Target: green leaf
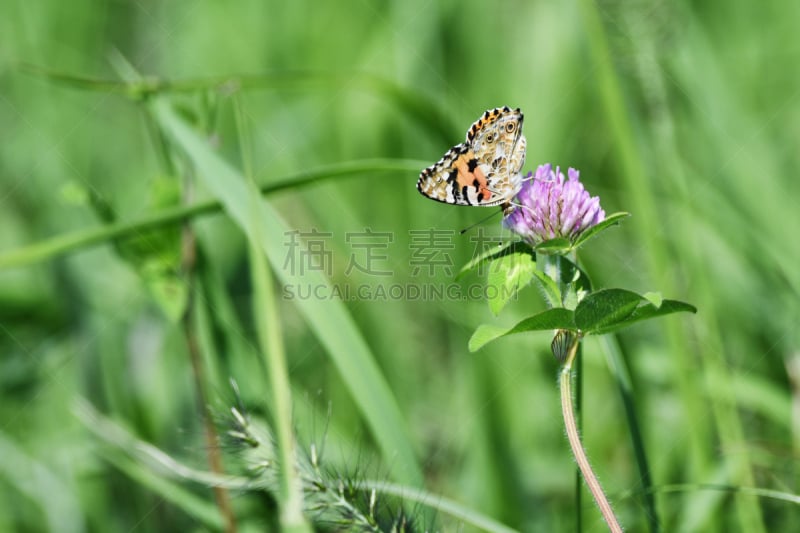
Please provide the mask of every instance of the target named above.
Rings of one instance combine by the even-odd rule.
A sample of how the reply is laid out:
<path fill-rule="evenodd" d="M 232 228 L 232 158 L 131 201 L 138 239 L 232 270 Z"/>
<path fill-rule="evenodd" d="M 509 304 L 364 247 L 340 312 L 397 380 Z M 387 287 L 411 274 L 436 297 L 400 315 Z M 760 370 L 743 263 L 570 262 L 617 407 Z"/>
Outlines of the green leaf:
<path fill-rule="evenodd" d="M 189 286 L 181 271 L 181 244 L 182 240 L 180 226 L 168 226 L 144 230 L 134 236 L 115 241 L 116 252 L 135 269 L 147 287 L 152 298 L 162 311 L 173 323 L 177 323 L 183 315 L 188 302 Z M 155 210 L 177 206 L 180 201 L 180 186 L 177 178 L 166 176 L 153 179 L 150 194 L 149 207 Z M 101 214 L 109 209 L 103 202 L 98 200 L 91 202 L 103 220 L 113 223 L 113 216 Z"/>
<path fill-rule="evenodd" d="M 411 444 L 407 425 L 388 385 L 376 363 L 375 358 L 344 304 L 340 300 L 295 299 L 295 304 L 335 365 L 390 467 L 394 478 L 404 483 L 421 486 L 423 477 Z M 283 284 L 300 284 L 327 287 L 330 294 L 330 281 L 319 271 L 307 271 L 302 275 L 283 268 L 285 252 L 280 236 L 291 230 L 268 201 L 251 202 L 252 194 L 243 175 L 212 151 L 207 141 L 182 121 L 164 100 L 156 99 L 152 103 L 155 116 L 166 133 L 185 150 L 197 170 L 198 178 L 220 201 L 230 218 L 251 238 L 251 222 L 255 219 L 261 228 L 266 228 L 260 241 L 274 272 Z"/>
<path fill-rule="evenodd" d="M 686 312 L 697 313 L 697 308 L 685 302 L 673 300 L 663 300 L 660 307 L 656 307 L 650 303 L 637 307 L 634 311 L 620 321 L 602 326 L 591 332 L 594 334 L 603 334 L 619 330 L 623 328 L 627 327 L 636 322 L 680 312 Z"/>
<path fill-rule="evenodd" d="M 566 256 L 560 255 L 555 258 L 557 262 L 561 285 L 567 288 L 566 294 L 562 294 L 562 300 L 560 305 L 570 309 L 576 309 L 577 305 L 585 296 L 591 292 L 591 281 L 587 274 L 576 264 Z"/>
<path fill-rule="evenodd" d="M 567 253 L 572 249 L 572 245 L 568 238 L 559 237 L 542 242 L 535 246 L 535 251 L 545 254 L 563 254 Z"/>
<path fill-rule="evenodd" d="M 487 250 L 475 257 L 463 266 L 454 279 L 459 280 L 465 275 L 472 270 L 499 257 L 516 252 L 523 252 L 531 249 L 520 241 L 509 241 L 499 245 L 498 247 Z"/>
<path fill-rule="evenodd" d="M 533 273 L 539 283 L 539 285 L 549 306 L 556 307 L 562 307 L 562 301 L 561 292 L 557 283 L 549 276 L 544 272 L 538 268 L 533 271 Z"/>
<path fill-rule="evenodd" d="M 558 255 L 541 254 L 537 256 L 537 269 L 534 273 L 541 286 L 545 297 L 550 307 L 565 307 L 569 309 L 574 309 L 582 298 L 591 291 L 591 282 L 587 274 L 566 256 Z"/>
<path fill-rule="evenodd" d="M 644 298 L 635 292 L 622 289 L 605 289 L 593 293 L 585 297 L 577 306 L 575 312 L 575 325 L 585 333 L 592 333 L 599 329 L 621 321 L 633 312 Z"/>
<path fill-rule="evenodd" d="M 490 310 L 497 316 L 510 299 L 514 297 L 520 289 L 528 285 L 533 277 L 536 267 L 533 257 L 528 253 L 517 252 L 502 256 L 492 261 L 488 276 L 488 287 L 494 289 L 487 291 Z"/>
<path fill-rule="evenodd" d="M 577 307 L 575 313 L 575 323 L 584 333 L 597 334 L 604 334 L 618 330 L 640 321 L 679 312 L 696 312 L 696 308 L 688 303 L 674 300 L 660 300 L 660 294 L 654 293 L 649 293 L 645 296 L 623 289 L 605 289 L 589 295 Z"/>
<path fill-rule="evenodd" d="M 659 292 L 647 292 L 642 296 L 647 300 L 654 306 L 657 308 L 660 307 L 663 301 L 663 295 Z"/>
<path fill-rule="evenodd" d="M 141 258 L 135 265 L 153 300 L 165 315 L 173 324 L 178 323 L 185 311 L 189 294 L 189 286 L 185 278 L 180 276 L 179 259 L 172 262 L 162 256 L 149 258 Z"/>
<path fill-rule="evenodd" d="M 581 233 L 580 235 L 573 244 L 573 248 L 576 248 L 580 246 L 603 231 L 613 226 L 618 225 L 621 220 L 630 216 L 630 213 L 624 212 L 617 212 L 606 217 L 603 221 Z"/>
<path fill-rule="evenodd" d="M 490 342 L 504 336 L 527 331 L 536 331 L 562 329 L 572 330 L 576 329 L 573 312 L 564 308 L 553 308 L 536 314 L 524 320 L 509 328 L 492 325 L 480 325 L 470 339 L 468 345 L 470 351 L 475 352 Z"/>
<path fill-rule="evenodd" d="M 538 253 L 552 255 L 564 255 L 574 250 L 590 239 L 606 229 L 619 223 L 621 219 L 628 217 L 631 214 L 624 212 L 618 212 L 607 217 L 603 221 L 583 232 L 573 241 L 566 237 L 559 237 L 542 242 L 535 246 L 534 250 Z"/>
<path fill-rule="evenodd" d="M 68 180 L 60 187 L 60 200 L 66 205 L 84 208 L 88 206 L 90 201 L 89 194 L 87 187 L 73 180 Z"/>
<path fill-rule="evenodd" d="M 181 273 L 181 232 L 178 226 L 152 228 L 139 232 L 125 239 L 119 239 L 114 242 L 116 253 L 138 273 L 154 301 L 170 321 L 177 323 L 183 315 L 188 299 L 188 285 Z M 94 189 L 86 187 L 75 182 L 69 182 L 62 189 L 62 196 L 66 202 L 91 208 L 99 219 L 107 224 L 113 224 L 116 219 L 116 213 L 112 205 Z M 169 176 L 160 176 L 152 181 L 148 208 L 155 209 L 170 208 L 180 204 L 180 186 L 177 178 Z"/>

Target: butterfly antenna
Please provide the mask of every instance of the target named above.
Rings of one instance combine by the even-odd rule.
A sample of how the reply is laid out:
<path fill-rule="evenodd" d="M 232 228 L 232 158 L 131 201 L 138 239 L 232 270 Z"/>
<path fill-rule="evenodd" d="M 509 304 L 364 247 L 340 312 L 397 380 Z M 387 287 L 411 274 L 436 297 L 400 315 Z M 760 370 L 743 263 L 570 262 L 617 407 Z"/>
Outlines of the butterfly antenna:
<path fill-rule="evenodd" d="M 498 212 L 494 212 L 493 213 L 484 218 L 461 230 L 459 234 L 462 235 L 490 219 L 498 214 Z M 501 213 L 502 213 L 502 211 L 498 211 Z"/>

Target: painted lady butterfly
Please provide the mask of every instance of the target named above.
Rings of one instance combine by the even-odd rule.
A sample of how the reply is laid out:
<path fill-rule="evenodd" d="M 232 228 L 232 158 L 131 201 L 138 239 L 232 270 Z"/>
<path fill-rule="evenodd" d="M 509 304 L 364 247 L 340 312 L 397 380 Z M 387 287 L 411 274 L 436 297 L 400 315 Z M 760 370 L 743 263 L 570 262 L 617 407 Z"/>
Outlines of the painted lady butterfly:
<path fill-rule="evenodd" d="M 526 140 L 522 133 L 523 115 L 520 109 L 511 109 L 507 106 L 486 111 L 468 130 L 465 142 L 452 147 L 437 163 L 423 170 L 417 183 L 417 189 L 425 196 L 434 200 L 450 204 L 470 206 L 501 206 L 506 213 L 512 209 L 511 201 L 521 188 L 522 178 L 520 172 L 525 160 Z"/>

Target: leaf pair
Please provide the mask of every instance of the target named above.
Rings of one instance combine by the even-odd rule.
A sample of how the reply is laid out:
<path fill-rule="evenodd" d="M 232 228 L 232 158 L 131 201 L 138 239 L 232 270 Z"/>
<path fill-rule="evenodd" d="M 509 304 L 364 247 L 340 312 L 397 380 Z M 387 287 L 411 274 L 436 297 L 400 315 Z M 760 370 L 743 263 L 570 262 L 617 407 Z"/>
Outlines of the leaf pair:
<path fill-rule="evenodd" d="M 460 278 L 467 272 L 489 264 L 488 282 L 488 303 L 493 314 L 498 315 L 504 306 L 535 278 L 539 281 L 544 296 L 550 306 L 574 308 L 577 303 L 590 288 L 588 278 L 580 268 L 564 256 L 602 231 L 618 224 L 620 220 L 630 215 L 621 211 L 611 215 L 595 226 L 583 233 L 573 242 L 565 238 L 557 238 L 539 244 L 533 248 L 521 241 L 509 242 L 488 251 L 476 257 L 464 266 L 456 277 Z M 557 272 L 546 272 L 536 264 L 538 257 L 544 257 L 544 262 L 554 266 Z M 565 290 L 570 284 L 574 290 Z"/>
<path fill-rule="evenodd" d="M 563 307 L 557 307 L 535 314 L 511 327 L 503 327 L 492 325 L 480 325 L 469 341 L 469 351 L 476 351 L 492 341 L 505 336 L 521 332 L 563 329 L 583 335 L 608 333 L 619 330 L 636 322 L 678 312 L 696 312 L 696 308 L 688 303 L 675 300 L 663 300 L 657 295 L 642 295 L 623 289 L 604 289 L 588 295 L 577 306 L 574 311 Z"/>

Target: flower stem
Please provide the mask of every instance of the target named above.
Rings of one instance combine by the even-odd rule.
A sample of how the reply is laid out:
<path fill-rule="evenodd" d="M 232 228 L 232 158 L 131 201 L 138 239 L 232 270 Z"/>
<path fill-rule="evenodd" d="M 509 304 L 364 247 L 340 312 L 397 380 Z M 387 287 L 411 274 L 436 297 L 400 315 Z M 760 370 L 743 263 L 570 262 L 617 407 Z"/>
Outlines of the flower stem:
<path fill-rule="evenodd" d="M 574 457 L 595 501 L 599 507 L 604 519 L 612 532 L 619 533 L 623 531 L 600 484 L 591 467 L 581 443 L 575 419 L 572 401 L 571 378 L 572 364 L 576 356 L 580 340 L 580 336 L 575 336 L 560 374 L 560 386 L 562 413 L 568 438 Z"/>

